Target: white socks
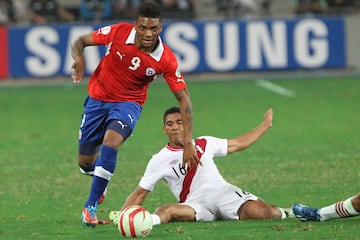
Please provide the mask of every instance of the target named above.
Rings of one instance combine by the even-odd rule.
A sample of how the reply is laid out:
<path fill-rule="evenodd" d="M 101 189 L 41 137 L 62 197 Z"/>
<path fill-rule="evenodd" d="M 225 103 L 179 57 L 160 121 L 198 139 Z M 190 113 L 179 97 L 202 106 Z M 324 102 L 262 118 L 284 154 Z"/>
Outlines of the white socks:
<path fill-rule="evenodd" d="M 161 222 L 160 217 L 156 214 L 151 214 L 152 219 L 153 223 L 153 225 L 157 225 L 161 224 Z"/>
<path fill-rule="evenodd" d="M 280 211 L 282 216 L 281 215 L 281 219 L 286 219 L 288 217 L 288 213 L 287 215 L 286 212 L 283 208 L 279 208 Z"/>
<path fill-rule="evenodd" d="M 354 196 L 349 198 L 344 201 L 341 201 L 326 207 L 324 207 L 320 209 L 319 213 L 321 217 L 321 221 L 324 221 L 330 219 L 340 218 L 344 218 L 359 215 L 360 213 L 355 210 L 351 202 L 351 199 L 355 197 Z"/>

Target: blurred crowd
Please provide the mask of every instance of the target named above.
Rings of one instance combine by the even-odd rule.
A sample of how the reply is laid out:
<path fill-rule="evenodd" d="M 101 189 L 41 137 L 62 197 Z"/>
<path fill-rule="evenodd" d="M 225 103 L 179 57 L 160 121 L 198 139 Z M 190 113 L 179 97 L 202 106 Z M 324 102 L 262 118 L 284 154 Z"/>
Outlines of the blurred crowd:
<path fill-rule="evenodd" d="M 143 0 L 74 0 L 76 4 L 67 5 L 58 0 L 0 0 L 0 25 L 22 24 L 26 23 L 35 24 L 43 24 L 65 22 L 91 22 L 95 23 L 105 21 L 114 21 L 122 19 L 134 19 L 137 8 Z M 204 1 L 204 4 L 211 3 L 209 7 L 214 8 L 216 13 L 214 17 L 237 17 L 241 18 L 255 16 L 271 16 L 271 7 L 276 0 L 154 0 L 160 4 L 163 10 L 164 18 L 173 19 L 192 19 L 197 17 L 195 3 L 200 3 Z M 289 0 L 293 1 L 292 6 L 293 15 L 338 15 L 353 14 L 359 12 L 360 6 L 360 0 Z"/>
<path fill-rule="evenodd" d="M 269 16 L 274 15 L 276 16 L 276 12 L 272 14 L 271 8 L 277 1 L 277 5 L 281 4 L 281 1 L 285 5 L 290 5 L 291 7 L 289 13 L 297 16 L 312 15 L 310 16 L 327 15 L 343 15 L 354 14 L 360 12 L 360 0 L 285 0 L 238 0 L 215 0 L 219 14 L 221 14 L 226 17 L 245 17 L 261 16 L 265 17 Z M 292 1 L 292 4 L 285 3 L 288 1 Z"/>
<path fill-rule="evenodd" d="M 322 15 L 344 15 L 358 13 L 360 10 L 360 0 L 295 0 L 294 4 L 295 6 L 294 11 L 296 15 L 313 15 L 317 16 Z"/>
<path fill-rule="evenodd" d="M 19 24 L 27 23 L 36 24 L 45 24 L 52 23 L 81 21 L 92 22 L 109 21 L 123 19 L 134 19 L 136 11 L 142 0 L 78 0 L 78 4 L 73 4 L 70 6 L 63 5 L 60 0 L 30 0 L 26 1 L 22 0 L 0 0 L 0 25 Z M 163 14 L 165 18 L 194 18 L 195 14 L 193 0 L 153 0 L 160 4 L 163 10 Z"/>

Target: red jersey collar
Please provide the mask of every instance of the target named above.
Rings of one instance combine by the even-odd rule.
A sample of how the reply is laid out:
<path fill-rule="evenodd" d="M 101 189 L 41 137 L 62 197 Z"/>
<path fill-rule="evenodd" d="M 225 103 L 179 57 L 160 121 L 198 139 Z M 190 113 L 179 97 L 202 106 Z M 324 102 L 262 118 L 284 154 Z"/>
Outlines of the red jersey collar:
<path fill-rule="evenodd" d="M 170 150 L 171 151 L 183 151 L 183 148 L 171 147 L 169 144 L 169 142 L 166 146 L 166 148 Z"/>

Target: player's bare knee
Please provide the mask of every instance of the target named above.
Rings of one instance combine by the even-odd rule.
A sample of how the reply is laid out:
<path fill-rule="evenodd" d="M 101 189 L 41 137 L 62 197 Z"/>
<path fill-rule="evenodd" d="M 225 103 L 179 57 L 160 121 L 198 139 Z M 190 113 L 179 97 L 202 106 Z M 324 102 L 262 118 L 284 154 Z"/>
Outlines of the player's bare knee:
<path fill-rule="evenodd" d="M 248 201 L 240 207 L 239 211 L 238 212 L 239 218 L 240 220 L 253 219 L 264 219 L 281 218 L 281 213 L 279 209 L 275 206 L 269 205 L 262 201 L 257 200 L 259 201 Z"/>
<path fill-rule="evenodd" d="M 165 206 L 162 206 L 156 209 L 154 213 L 158 215 L 160 217 L 161 221 L 162 224 L 170 222 L 172 218 L 170 211 L 169 213 L 169 208 L 166 204 Z"/>
<path fill-rule="evenodd" d="M 274 219 L 281 218 L 281 213 L 279 209 L 278 208 L 274 208 L 271 206 L 266 206 L 268 207 L 261 208 L 259 209 L 258 214 L 258 219 Z"/>
<path fill-rule="evenodd" d="M 266 204 L 262 209 L 263 209 L 262 214 L 262 219 L 281 219 L 282 214 L 280 208 L 274 205 L 270 205 Z"/>
<path fill-rule="evenodd" d="M 80 168 L 87 168 L 91 166 L 95 161 L 97 157 L 97 155 L 79 155 L 78 158 L 78 164 Z"/>
<path fill-rule="evenodd" d="M 119 149 L 119 148 L 121 144 L 120 142 L 116 141 L 115 141 L 112 139 L 107 139 L 105 140 L 104 138 L 103 145 L 104 145 L 116 150 Z"/>
<path fill-rule="evenodd" d="M 126 124 L 122 121 L 118 120 L 113 120 L 108 123 L 108 124 L 106 128 L 106 132 L 102 144 L 110 147 L 114 149 L 118 149 L 123 142 L 129 137 L 132 131 L 132 129 Z"/>
<path fill-rule="evenodd" d="M 170 213 L 171 213 L 172 209 L 172 207 L 169 203 L 169 205 L 164 205 L 156 209 L 155 213 L 159 212 Z"/>

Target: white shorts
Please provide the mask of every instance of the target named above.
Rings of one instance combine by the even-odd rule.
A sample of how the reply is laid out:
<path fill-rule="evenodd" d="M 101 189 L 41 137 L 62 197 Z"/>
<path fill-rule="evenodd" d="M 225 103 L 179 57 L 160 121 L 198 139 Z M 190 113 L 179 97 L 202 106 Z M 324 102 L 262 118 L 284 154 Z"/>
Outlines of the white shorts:
<path fill-rule="evenodd" d="M 233 185 L 229 184 L 218 191 L 209 193 L 201 199 L 195 200 L 185 201 L 184 204 L 190 206 L 195 210 L 196 214 L 196 221 L 204 221 L 227 220 L 240 220 L 237 213 L 239 208 L 246 202 L 250 200 L 258 200 L 258 197 L 250 193 L 246 192 L 239 188 Z"/>

